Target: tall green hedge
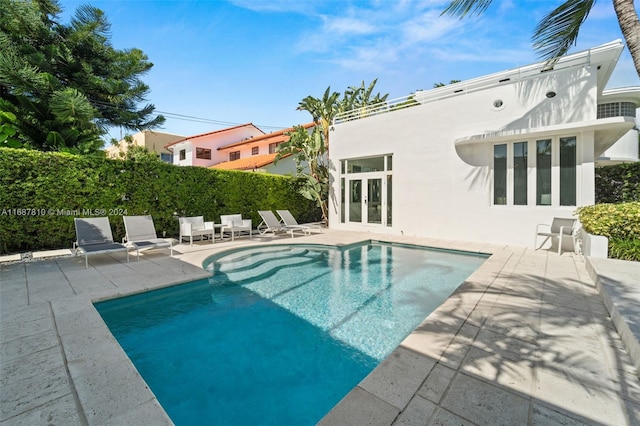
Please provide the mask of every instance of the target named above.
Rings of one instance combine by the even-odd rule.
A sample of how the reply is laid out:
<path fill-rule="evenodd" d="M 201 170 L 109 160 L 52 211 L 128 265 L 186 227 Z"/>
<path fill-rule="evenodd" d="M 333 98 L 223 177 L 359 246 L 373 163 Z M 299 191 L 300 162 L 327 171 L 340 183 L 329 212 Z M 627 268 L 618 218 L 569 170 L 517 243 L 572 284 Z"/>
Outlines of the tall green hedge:
<path fill-rule="evenodd" d="M 618 203 L 640 201 L 640 162 L 636 163 L 629 163 L 596 168 L 595 173 L 595 196 L 596 204 L 603 203 Z"/>
<path fill-rule="evenodd" d="M 214 170 L 198 167 L 178 167 L 154 160 L 113 160 L 105 158 L 17 149 L 0 148 L 0 254 L 24 251 L 71 247 L 75 237 L 73 217 L 109 216 L 115 240 L 120 240 L 124 235 L 122 215 L 152 215 L 159 235 L 178 236 L 178 216 L 204 216 L 205 220 L 219 222 L 220 214 L 241 213 L 257 225 L 260 220 L 257 210 L 287 208 L 302 221 L 319 220 L 321 213 L 313 202 L 302 197 L 298 192 L 300 182 L 295 178 L 257 173 Z"/>

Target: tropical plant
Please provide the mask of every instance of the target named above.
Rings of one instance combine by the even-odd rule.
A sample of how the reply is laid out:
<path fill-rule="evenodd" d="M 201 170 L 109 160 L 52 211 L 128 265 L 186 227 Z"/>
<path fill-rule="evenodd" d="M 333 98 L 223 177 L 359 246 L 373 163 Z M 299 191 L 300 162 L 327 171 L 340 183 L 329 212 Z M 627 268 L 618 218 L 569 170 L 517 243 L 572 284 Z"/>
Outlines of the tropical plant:
<path fill-rule="evenodd" d="M 436 88 L 443 87 L 447 85 L 447 83 L 437 82 L 439 83 L 434 83 L 433 87 Z M 462 80 L 458 80 L 455 79 L 451 80 L 450 81 L 448 84 L 454 84 L 459 82 Z"/>
<path fill-rule="evenodd" d="M 347 102 L 343 107 L 343 111 L 351 110 L 355 110 L 358 112 L 358 116 L 365 116 L 369 110 L 370 107 L 379 107 L 386 102 L 389 94 L 381 95 L 379 92 L 373 95 L 373 91 L 378 79 L 374 79 L 366 88 L 364 81 L 362 81 L 360 87 L 352 86 L 346 90 L 343 99 Z"/>
<path fill-rule="evenodd" d="M 295 126 L 293 131 L 288 133 L 289 139 L 279 145 L 276 157 L 276 162 L 286 156 L 292 155 L 296 164 L 296 175 L 303 180 L 299 191 L 305 198 L 315 201 L 321 210 L 324 222 L 328 222 L 328 200 L 329 176 L 328 159 L 326 153 L 326 146 L 324 142 L 320 126 L 314 126 L 312 131 L 310 132 L 302 126 Z"/>
<path fill-rule="evenodd" d="M 347 89 L 342 97 L 339 92 L 332 92 L 330 86 L 325 91 L 321 98 L 310 96 L 305 97 L 299 104 L 297 109 L 308 111 L 311 115 L 313 120 L 321 129 L 321 130 L 327 154 L 329 149 L 329 131 L 335 117 L 338 113 L 364 107 L 385 101 L 389 94 L 381 95 L 380 93 L 372 94 L 378 79 L 374 79 L 366 88 L 363 80 L 360 87 L 356 87 L 352 86 Z"/>
<path fill-rule="evenodd" d="M 13 113 L 0 111 L 0 146 L 14 148 L 18 148 L 22 146 L 22 144 L 18 138 L 16 138 L 16 134 L 18 133 L 18 129 L 16 125 L 17 117 Z"/>
<path fill-rule="evenodd" d="M 110 45 L 110 24 L 101 10 L 89 5 L 80 6 L 67 26 L 60 23 L 61 8 L 56 0 L 23 1 L 19 0 L 0 0 L 0 112 L 5 114 L 2 119 L 3 135 L 8 123 L 16 132 L 0 141 L 5 146 L 19 146 L 43 150 L 70 151 L 80 153 L 90 153 L 98 151 L 104 143 L 101 138 L 111 126 L 119 126 L 132 131 L 155 127 L 165 122 L 163 116 L 153 116 L 154 105 L 146 104 L 139 108 L 138 104 L 143 103 L 150 89 L 139 78 L 153 66 L 139 49 L 117 50 Z"/>
<path fill-rule="evenodd" d="M 339 112 L 350 109 L 351 105 L 347 105 L 346 99 L 340 99 L 341 94 L 338 92 L 332 92 L 329 85 L 321 98 L 310 96 L 305 97 L 298 105 L 297 110 L 304 110 L 310 113 L 314 122 L 319 126 L 322 132 L 326 150 L 328 150 L 329 144 L 329 132 L 333 119 Z"/>
<path fill-rule="evenodd" d="M 378 79 L 374 79 L 367 87 L 363 81 L 360 87 L 353 86 L 348 88 L 342 97 L 339 92 L 332 92 L 329 86 L 321 98 L 310 96 L 305 97 L 299 104 L 297 109 L 308 111 L 316 125 L 310 134 L 301 126 L 295 127 L 293 132 L 289 132 L 290 140 L 279 145 L 276 158 L 276 162 L 286 155 L 293 155 L 297 165 L 297 175 L 303 178 L 304 183 L 300 191 L 305 197 L 316 201 L 321 209 L 324 221 L 328 224 L 328 172 L 329 132 L 335 117 L 338 113 L 358 108 L 363 108 L 386 101 L 388 94 L 382 95 L 380 93 L 372 94 Z"/>
<path fill-rule="evenodd" d="M 552 63 L 567 52 L 571 46 L 575 44 L 581 27 L 595 4 L 596 0 L 566 0 L 542 19 L 537 25 L 533 35 L 533 48 L 540 53 L 541 58 Z M 633 0 L 613 0 L 613 6 L 616 13 L 621 30 L 633 60 L 637 72 L 640 77 L 640 22 Z M 485 12 L 491 4 L 493 0 L 452 0 L 442 13 L 455 16 L 464 17 L 469 14 L 479 15 Z"/>

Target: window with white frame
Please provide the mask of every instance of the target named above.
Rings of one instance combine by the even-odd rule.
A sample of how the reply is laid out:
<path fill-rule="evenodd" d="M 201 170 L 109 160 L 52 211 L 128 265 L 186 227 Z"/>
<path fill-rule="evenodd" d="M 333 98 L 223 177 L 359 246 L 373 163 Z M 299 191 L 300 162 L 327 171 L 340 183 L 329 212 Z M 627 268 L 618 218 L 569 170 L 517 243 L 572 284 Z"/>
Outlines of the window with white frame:
<path fill-rule="evenodd" d="M 575 206 L 577 202 L 577 139 L 574 135 L 566 137 L 556 137 L 497 144 L 493 145 L 493 176 L 492 195 L 493 205 L 501 205 L 524 206 L 528 205 L 545 206 L 559 205 L 564 206 Z"/>

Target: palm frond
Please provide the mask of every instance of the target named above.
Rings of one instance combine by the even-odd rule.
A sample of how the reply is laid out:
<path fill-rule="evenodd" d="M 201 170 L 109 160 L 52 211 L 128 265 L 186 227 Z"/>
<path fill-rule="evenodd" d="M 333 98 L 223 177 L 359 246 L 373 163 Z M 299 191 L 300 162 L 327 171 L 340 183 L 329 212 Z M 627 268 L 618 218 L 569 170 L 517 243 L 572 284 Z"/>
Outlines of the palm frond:
<path fill-rule="evenodd" d="M 492 0 L 453 0 L 445 9 L 440 15 L 446 15 L 457 16 L 463 19 L 467 14 L 476 15 L 480 15 L 485 12 L 492 2 Z"/>
<path fill-rule="evenodd" d="M 540 58 L 551 62 L 567 53 L 570 47 L 575 44 L 581 26 L 587 17 L 594 5 L 596 0 L 568 0 L 550 13 L 538 23 L 533 36 L 533 46 L 535 50 L 539 52 Z"/>

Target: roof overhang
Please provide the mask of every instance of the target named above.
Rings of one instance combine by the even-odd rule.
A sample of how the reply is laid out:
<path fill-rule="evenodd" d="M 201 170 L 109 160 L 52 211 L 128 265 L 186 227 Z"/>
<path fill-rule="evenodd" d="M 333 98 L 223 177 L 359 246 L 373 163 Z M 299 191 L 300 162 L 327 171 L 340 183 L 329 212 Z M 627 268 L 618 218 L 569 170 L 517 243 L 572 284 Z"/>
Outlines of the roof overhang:
<path fill-rule="evenodd" d="M 492 144 L 501 142 L 514 141 L 521 139 L 530 139 L 548 137 L 588 131 L 595 131 L 594 155 L 597 157 L 616 142 L 631 129 L 635 126 L 635 119 L 632 117 L 625 117 L 619 116 L 580 122 L 566 123 L 555 125 L 536 128 L 524 129 L 501 130 L 459 138 L 454 141 L 456 147 L 460 147 L 475 144 Z"/>
<path fill-rule="evenodd" d="M 274 163 L 277 152 L 272 154 L 263 154 L 220 163 L 208 167 L 211 169 L 230 170 L 252 170 L 259 169 Z M 283 159 L 289 156 L 291 154 L 287 154 L 280 157 Z"/>
<path fill-rule="evenodd" d="M 604 90 L 602 94 L 598 100 L 599 103 L 614 102 L 630 102 L 634 103 L 637 107 L 640 106 L 640 86 L 633 86 L 629 87 L 624 87 Z"/>

